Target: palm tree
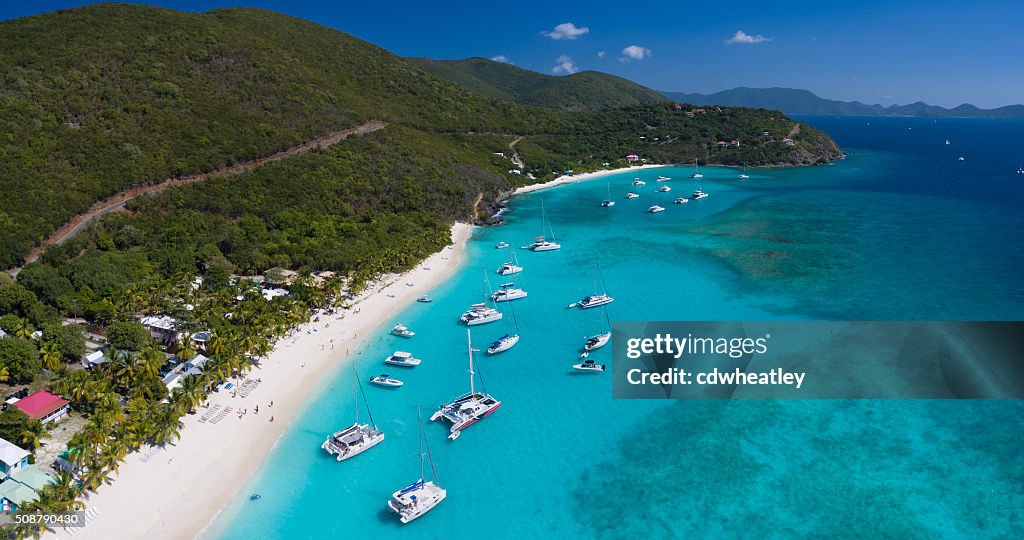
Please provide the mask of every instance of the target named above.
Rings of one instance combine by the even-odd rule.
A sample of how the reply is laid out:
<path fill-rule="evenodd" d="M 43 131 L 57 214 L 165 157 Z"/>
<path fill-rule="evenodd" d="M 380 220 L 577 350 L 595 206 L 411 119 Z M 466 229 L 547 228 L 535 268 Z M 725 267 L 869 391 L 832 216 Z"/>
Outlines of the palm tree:
<path fill-rule="evenodd" d="M 30 446 L 33 450 L 39 448 L 41 443 L 41 439 L 48 435 L 41 422 L 37 421 L 31 421 L 19 435 L 20 444 Z"/>
<path fill-rule="evenodd" d="M 54 372 L 61 366 L 62 353 L 58 345 L 53 342 L 43 344 L 39 351 L 42 366 L 49 371 Z"/>
<path fill-rule="evenodd" d="M 190 335 L 186 334 L 182 336 L 179 346 L 178 356 L 181 360 L 186 361 L 193 359 L 196 355 L 195 344 Z"/>
<path fill-rule="evenodd" d="M 34 331 L 32 326 L 28 320 L 19 318 L 12 329 L 15 336 L 24 339 L 30 339 Z"/>
<path fill-rule="evenodd" d="M 148 347 L 139 352 L 138 369 L 138 377 L 149 379 L 157 377 L 160 369 L 163 365 L 165 361 L 164 355 L 159 349 L 152 347 Z"/>
<path fill-rule="evenodd" d="M 5 365 L 0 364 L 0 382 L 7 382 L 10 378 L 10 373 L 8 367 Z"/>

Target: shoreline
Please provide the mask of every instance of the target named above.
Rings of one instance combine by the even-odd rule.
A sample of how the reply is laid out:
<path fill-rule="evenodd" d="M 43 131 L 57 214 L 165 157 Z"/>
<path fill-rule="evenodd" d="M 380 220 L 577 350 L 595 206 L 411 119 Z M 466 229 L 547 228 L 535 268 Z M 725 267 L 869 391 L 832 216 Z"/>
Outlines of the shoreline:
<path fill-rule="evenodd" d="M 539 184 L 534 184 L 517 188 L 505 199 L 506 201 L 518 195 L 552 188 L 567 184 L 595 179 L 603 176 L 625 172 L 633 170 L 643 170 L 656 168 L 670 167 L 674 165 L 662 164 L 646 164 L 644 165 L 614 169 L 608 169 L 574 175 L 563 175 L 550 181 Z"/>
<path fill-rule="evenodd" d="M 388 274 L 358 295 L 352 305 L 356 307 L 331 316 L 321 315 L 318 322 L 310 321 L 297 328 L 291 335 L 280 338 L 269 355 L 245 377 L 261 381 L 246 398 L 227 391 L 214 392 L 196 414 L 185 415 L 180 439 L 164 448 L 145 447 L 127 457 L 113 481 L 87 497 L 85 509 L 96 508 L 100 515 L 75 533 L 76 539 L 139 538 L 194 538 L 204 534 L 252 475 L 260 469 L 282 435 L 322 389 L 351 359 L 367 337 L 380 329 L 394 316 L 444 281 L 467 260 L 466 245 L 476 226 L 456 222 L 451 228 L 452 243 L 401 275 Z M 234 409 L 218 423 L 200 422 L 201 415 L 215 404 Z M 48 531 L 47 539 L 64 535 L 64 530 Z M 264 409 L 262 416 L 253 412 L 258 404 Z M 244 409 L 248 412 L 240 419 L 237 411 Z"/>

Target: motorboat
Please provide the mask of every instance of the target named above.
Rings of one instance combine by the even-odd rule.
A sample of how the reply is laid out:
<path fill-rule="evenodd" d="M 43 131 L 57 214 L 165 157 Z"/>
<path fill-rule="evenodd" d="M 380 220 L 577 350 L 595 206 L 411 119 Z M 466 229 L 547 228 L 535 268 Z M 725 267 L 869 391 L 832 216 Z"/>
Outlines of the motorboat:
<path fill-rule="evenodd" d="M 703 188 L 699 188 L 694 191 L 694 192 L 692 196 L 692 199 L 697 200 L 705 198 L 709 195 L 701 189 Z"/>
<path fill-rule="evenodd" d="M 402 324 L 398 324 L 391 330 L 391 334 L 399 337 L 410 338 L 415 336 L 415 332 L 412 331 Z"/>
<path fill-rule="evenodd" d="M 454 440 L 461 436 L 461 431 L 490 415 L 501 406 L 501 402 L 486 392 L 476 392 L 475 387 L 475 373 L 473 369 L 473 351 L 470 330 L 467 328 L 469 358 L 470 392 L 458 397 L 451 401 L 443 404 L 431 417 L 430 421 L 445 420 L 451 423 L 449 439 Z"/>
<path fill-rule="evenodd" d="M 579 371 L 594 373 L 600 373 L 605 371 L 605 364 L 598 364 L 593 360 L 587 359 L 580 363 L 574 364 L 573 368 Z"/>
<path fill-rule="evenodd" d="M 674 200 L 674 204 L 684 204 L 688 202 L 690 200 L 684 197 L 678 197 Z"/>
<path fill-rule="evenodd" d="M 396 351 L 384 360 L 385 364 L 393 365 L 401 367 L 414 367 L 420 365 L 421 360 L 413 357 L 411 353 L 403 351 Z"/>
<path fill-rule="evenodd" d="M 322 445 L 322 449 L 332 455 L 336 456 L 337 461 L 342 461 L 353 457 L 371 448 L 384 440 L 384 434 L 374 423 L 367 403 L 363 394 L 363 401 L 366 405 L 368 414 L 370 418 L 370 423 L 359 424 L 359 397 L 362 393 L 357 372 L 353 370 L 355 382 L 357 401 L 355 422 L 352 426 L 333 433 Z"/>
<path fill-rule="evenodd" d="M 396 379 L 390 378 L 388 374 L 385 373 L 380 375 L 376 376 L 370 378 L 370 383 L 384 387 L 395 388 L 401 387 L 404 383 L 403 381 Z"/>
<path fill-rule="evenodd" d="M 492 342 L 487 351 L 488 354 L 496 354 L 508 350 L 518 343 L 520 336 L 517 334 L 506 334 L 493 342 Z"/>
<path fill-rule="evenodd" d="M 656 191 L 661 192 L 669 192 L 671 191 L 671 187 L 667 185 L 661 187 Z"/>
<path fill-rule="evenodd" d="M 750 178 L 749 175 L 742 173 L 738 175 L 739 180 L 740 179 L 748 179 Z"/>
<path fill-rule="evenodd" d="M 402 524 L 406 524 L 422 516 L 435 507 L 446 498 L 446 490 L 438 485 L 436 471 L 431 456 L 429 446 L 422 424 L 422 420 L 418 418 L 419 438 L 419 451 L 421 468 L 420 477 L 417 481 L 393 493 L 391 498 L 387 503 L 390 511 L 397 513 Z M 425 481 L 425 459 L 429 461 L 433 477 L 433 481 Z"/>
<path fill-rule="evenodd" d="M 502 241 L 495 246 L 496 249 L 504 249 L 509 247 L 509 243 Z"/>
<path fill-rule="evenodd" d="M 646 185 L 646 182 L 638 178 L 635 178 L 632 182 L 633 187 L 634 186 L 641 186 Z"/>
<path fill-rule="evenodd" d="M 627 199 L 634 199 L 639 197 L 639 194 L 638 194 L 634 192 L 628 192 L 626 196 Z"/>
<path fill-rule="evenodd" d="M 659 205 L 656 204 L 651 206 L 648 208 L 648 213 L 657 213 L 662 212 L 666 209 L 665 208 Z"/>
<path fill-rule="evenodd" d="M 665 182 L 671 180 L 671 178 L 669 177 L 664 176 L 660 176 L 655 180 L 658 182 Z"/>
<path fill-rule="evenodd" d="M 433 301 L 434 300 L 430 297 L 425 295 L 418 298 L 417 297 L 417 302 L 424 303 L 428 303 Z"/>

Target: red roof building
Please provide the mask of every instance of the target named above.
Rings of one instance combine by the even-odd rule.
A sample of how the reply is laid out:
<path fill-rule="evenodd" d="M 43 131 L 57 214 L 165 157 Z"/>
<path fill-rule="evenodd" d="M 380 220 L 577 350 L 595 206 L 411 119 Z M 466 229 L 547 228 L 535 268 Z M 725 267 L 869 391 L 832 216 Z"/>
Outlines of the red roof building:
<path fill-rule="evenodd" d="M 45 423 L 57 421 L 67 415 L 70 408 L 69 401 L 45 391 L 38 391 L 14 403 L 13 406 L 22 411 L 31 418 Z"/>

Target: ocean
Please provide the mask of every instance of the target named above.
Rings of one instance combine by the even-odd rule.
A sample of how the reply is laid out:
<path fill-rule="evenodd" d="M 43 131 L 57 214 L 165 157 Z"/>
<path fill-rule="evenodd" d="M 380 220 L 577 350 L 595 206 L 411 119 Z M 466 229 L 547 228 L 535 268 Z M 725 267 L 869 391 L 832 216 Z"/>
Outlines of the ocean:
<path fill-rule="evenodd" d="M 345 368 L 281 437 L 263 468 L 242 487 L 205 535 L 215 539 L 368 537 L 376 539 L 492 538 L 879 537 L 1024 537 L 1024 456 L 1018 444 L 1024 425 L 1022 401 L 612 401 L 610 375 L 573 372 L 584 338 L 605 326 L 603 311 L 566 308 L 585 295 L 604 288 L 617 300 L 607 307 L 611 320 L 1024 320 L 1024 175 L 1015 174 L 1024 159 L 1024 121 L 814 117 L 801 119 L 829 132 L 850 155 L 832 165 L 797 169 L 750 169 L 741 181 L 736 169 L 703 167 L 704 179 L 690 180 L 691 166 L 625 172 L 517 197 L 506 210 L 507 225 L 479 230 L 469 244 L 470 263 L 431 294 L 435 302 L 411 306 L 369 340 L 356 362 L 375 421 L 387 435 L 384 443 L 350 460 L 338 463 L 319 448 L 326 435 L 354 421 L 353 373 Z M 468 390 L 466 329 L 457 319 L 469 304 L 482 301 L 485 274 L 492 288 L 510 280 L 494 273 L 510 252 L 493 247 L 502 240 L 517 248 L 542 233 L 541 201 L 562 250 L 543 253 L 514 250 L 525 271 L 515 277 L 530 296 L 513 304 L 521 340 L 513 350 L 493 356 L 477 354 L 479 383 L 504 404 L 498 411 L 449 442 L 447 425 L 427 422 L 425 429 L 446 500 L 421 519 L 403 527 L 385 508 L 391 493 L 419 478 L 417 408 L 427 417 L 444 401 Z M 505 304 L 506 320 L 472 328 L 473 344 L 479 350 L 511 328 L 512 318 Z M 424 362 L 412 370 L 384 366 L 382 359 L 394 350 L 410 350 Z M 384 371 L 405 381 L 404 388 L 389 390 L 365 385 L 366 378 Z M 418 333 L 411 341 L 387 335 L 387 331 L 399 321 Z M 676 206 L 671 201 L 702 186 L 710 197 Z M 646 181 L 637 200 L 623 198 L 636 176 Z M 600 363 L 610 361 L 610 345 L 590 355 Z M 617 205 L 604 209 L 597 204 L 610 192 Z M 644 211 L 657 201 L 667 210 L 656 215 Z M 659 198 L 654 190 L 663 184 L 673 188 Z"/>

